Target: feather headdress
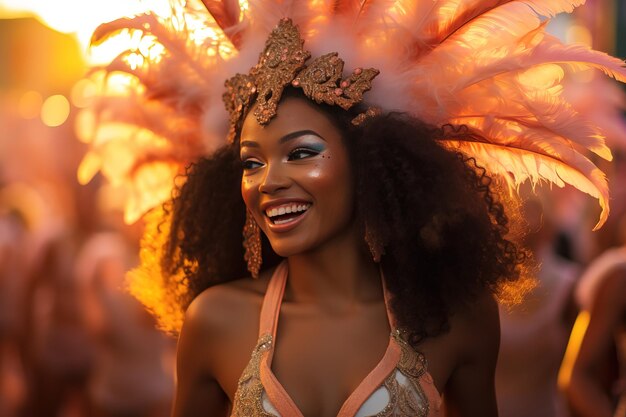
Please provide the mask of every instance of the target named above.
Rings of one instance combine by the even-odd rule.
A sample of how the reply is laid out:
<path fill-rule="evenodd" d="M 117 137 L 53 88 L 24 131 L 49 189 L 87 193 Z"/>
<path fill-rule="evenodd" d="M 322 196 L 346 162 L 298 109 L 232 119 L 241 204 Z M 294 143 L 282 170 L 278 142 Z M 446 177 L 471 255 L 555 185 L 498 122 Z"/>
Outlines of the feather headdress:
<path fill-rule="evenodd" d="M 134 221 L 149 209 L 170 198 L 174 178 L 185 164 L 225 144 L 229 118 L 221 100 L 225 80 L 237 72 L 247 72 L 256 62 L 266 37 L 281 18 L 289 17 L 297 24 L 307 47 L 316 56 L 337 51 L 351 68 L 374 67 L 381 73 L 365 97 L 366 103 L 383 109 L 405 111 L 433 125 L 463 125 L 475 133 L 473 141 L 459 140 L 452 135 L 443 144 L 476 158 L 491 173 L 500 174 L 513 188 L 525 180 L 550 182 L 560 186 L 570 184 L 598 199 L 602 210 L 596 229 L 605 222 L 609 212 L 607 179 L 592 161 L 593 155 L 610 161 L 611 156 L 602 127 L 572 104 L 564 93 L 565 78 L 570 74 L 594 68 L 622 82 L 626 82 L 625 62 L 581 45 L 565 45 L 545 31 L 547 20 L 561 12 L 570 12 L 585 0 L 250 0 L 246 3 L 235 0 L 190 0 L 185 3 L 174 2 L 168 16 L 149 13 L 104 24 L 92 36 L 96 45 L 124 29 L 138 34 L 139 45 L 124 52 L 101 70 L 110 75 L 120 72 L 131 76 L 132 83 L 122 95 L 104 95 L 94 109 L 98 125 L 91 148 L 79 170 L 80 181 L 87 182 L 99 169 L 116 184 L 126 184 L 131 193 L 126 208 L 126 221 Z M 111 163 L 112 155 L 123 156 L 124 164 Z"/>

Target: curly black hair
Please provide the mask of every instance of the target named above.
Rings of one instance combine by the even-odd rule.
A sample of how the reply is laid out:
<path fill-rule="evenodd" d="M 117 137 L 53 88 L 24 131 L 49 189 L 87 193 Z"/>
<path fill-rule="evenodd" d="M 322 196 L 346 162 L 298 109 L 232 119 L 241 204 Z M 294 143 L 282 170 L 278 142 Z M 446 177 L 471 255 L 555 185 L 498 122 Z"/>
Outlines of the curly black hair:
<path fill-rule="evenodd" d="M 362 107 L 347 112 L 334 107 L 320 105 L 320 109 L 327 113 L 344 134 L 344 141 L 351 159 L 355 188 L 356 221 L 368 240 L 380 243 L 385 250 L 380 261 L 392 299 L 391 307 L 400 325 L 408 331 L 410 343 L 417 345 L 423 339 L 441 334 L 448 329 L 451 314 L 486 291 L 497 294 L 504 284 L 514 283 L 520 278 L 529 255 L 510 235 L 508 218 L 500 194 L 489 176 L 474 160 L 441 145 L 441 140 L 453 135 L 457 138 L 472 135 L 467 129 L 450 127 L 436 128 L 405 114 L 390 113 L 374 116 L 358 127 L 349 123 Z M 188 168 L 185 182 L 174 197 L 170 205 L 171 227 L 162 260 L 165 290 L 181 283 L 167 278 L 183 274 L 188 288 L 185 293 L 171 291 L 175 304 L 183 311 L 198 294 L 208 287 L 248 275 L 243 258 L 242 233 L 245 217 L 245 206 L 240 193 L 242 167 L 239 157 L 239 146 L 236 142 L 221 148 L 210 157 L 195 162 Z M 280 260 L 263 235 L 263 269 L 276 265 Z"/>

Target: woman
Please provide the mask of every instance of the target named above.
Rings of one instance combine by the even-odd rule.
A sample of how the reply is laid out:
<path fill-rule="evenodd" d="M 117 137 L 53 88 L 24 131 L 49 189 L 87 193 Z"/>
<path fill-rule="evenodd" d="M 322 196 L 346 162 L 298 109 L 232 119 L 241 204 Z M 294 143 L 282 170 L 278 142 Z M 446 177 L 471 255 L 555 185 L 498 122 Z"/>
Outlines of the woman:
<path fill-rule="evenodd" d="M 137 182 L 149 164 L 181 162 L 203 154 L 188 170 L 185 182 L 167 209 L 168 217 L 146 235 L 145 243 L 158 252 L 144 251 L 144 266 L 133 274 L 132 290 L 161 317 L 186 309 L 178 350 L 178 381 L 174 415 L 292 416 L 439 415 L 496 416 L 493 379 L 499 336 L 496 294 L 519 278 L 527 254 L 508 238 L 508 219 L 482 164 L 512 183 L 528 178 L 573 183 L 598 197 L 604 208 L 608 199 L 605 180 L 578 150 L 587 147 L 604 157 L 610 157 L 600 135 L 568 111 L 566 130 L 553 108 L 570 109 L 557 93 L 563 71 L 552 52 L 572 53 L 543 32 L 543 17 L 569 9 L 563 2 L 491 2 L 456 5 L 431 1 L 376 4 L 347 2 L 250 2 L 243 12 L 236 2 L 203 2 L 212 19 L 191 11 L 189 23 L 205 22 L 210 30 L 195 33 L 179 16 L 163 21 L 150 14 L 107 24 L 93 36 L 97 42 L 125 26 L 152 36 L 169 51 L 161 54 L 139 47 L 151 65 L 125 68 L 144 85 L 122 108 L 115 99 L 99 119 L 131 121 L 142 127 L 142 147 L 147 129 L 160 136 L 144 157 L 134 159 L 127 174 Z M 255 67 L 228 79 L 225 90 L 214 88 L 224 69 L 243 71 L 278 17 L 293 16 L 300 29 L 284 18 L 270 35 Z M 626 80 L 626 72 L 619 61 L 586 50 L 592 62 L 573 67 L 573 71 L 594 64 Z M 353 72 L 344 78 L 343 62 L 332 50 L 354 57 Z M 552 51 L 539 57 L 524 68 L 524 57 L 540 46 Z M 216 108 L 216 91 L 224 95 L 229 124 Z M 495 31 L 489 42 L 475 42 L 477 32 Z M 169 230 L 165 253 L 153 239 Z M 106 69 L 117 72 L 124 64 L 123 56 Z M 228 127 L 229 144 L 223 145 L 221 126 Z M 318 51 L 312 55 L 302 47 L 306 39 Z M 504 28 L 502 20 L 521 15 Z M 179 331 L 176 318 L 166 328 Z M 378 68 L 360 68 L 373 61 Z M 540 61 L 541 74 L 531 70 Z"/>
<path fill-rule="evenodd" d="M 525 254 L 506 238 L 507 220 L 485 176 L 468 159 L 442 149 L 435 141 L 437 131 L 401 114 L 378 116 L 361 127 L 351 127 L 349 114 L 341 109 L 321 107 L 294 93 L 281 101 L 276 118 L 266 126 L 259 125 L 250 112 L 245 119 L 238 142 L 192 167 L 187 181 L 175 203 L 171 249 L 181 247 L 181 260 L 198 263 L 197 271 L 189 277 L 191 285 L 201 287 L 243 276 L 244 258 L 239 248 L 243 214 L 248 209 L 270 243 L 264 258 L 286 258 L 287 281 L 275 338 L 273 373 L 304 416 L 375 415 L 392 404 L 392 416 L 409 407 L 408 415 L 439 415 L 440 392 L 444 393 L 449 414 L 496 416 L 493 377 L 499 342 L 498 311 L 493 295 L 500 281 L 516 279 Z M 235 415 L 258 415 L 244 413 L 245 402 L 260 400 L 245 388 L 250 382 L 240 378 L 257 343 L 262 302 L 275 267 L 263 270 L 258 280 L 243 278 L 211 286 L 196 297 L 189 308 L 179 341 L 176 416 L 225 415 L 235 402 Z M 347 398 L 354 392 L 374 391 L 371 386 L 358 386 L 385 355 L 390 332 L 397 328 L 387 320 L 381 273 L 385 276 L 389 317 L 408 332 L 401 337 L 413 346 L 406 351 L 428 364 L 425 376 L 416 379 L 418 387 L 405 390 L 412 400 L 404 403 L 376 398 L 365 415 L 338 413 Z M 366 232 L 385 244 L 379 268 L 364 238 Z M 227 177 L 241 180 L 241 190 L 232 183 L 227 189 L 222 178 L 229 165 Z M 397 389 L 377 378 L 387 396 Z M 201 271 L 220 271 L 213 276 Z M 293 213 L 279 214 L 288 207 Z"/>

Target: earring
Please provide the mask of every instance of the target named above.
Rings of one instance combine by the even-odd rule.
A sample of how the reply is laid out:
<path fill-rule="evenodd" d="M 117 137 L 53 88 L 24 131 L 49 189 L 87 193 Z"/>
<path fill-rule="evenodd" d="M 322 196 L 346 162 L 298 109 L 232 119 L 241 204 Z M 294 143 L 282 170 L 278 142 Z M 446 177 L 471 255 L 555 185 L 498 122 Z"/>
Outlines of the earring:
<path fill-rule="evenodd" d="M 381 259 L 382 255 L 384 255 L 384 245 L 380 239 L 373 233 L 370 228 L 366 224 L 365 231 L 365 241 L 368 246 L 374 262 L 379 263 Z"/>
<path fill-rule="evenodd" d="M 243 231 L 243 246 L 245 250 L 244 259 L 246 261 L 248 270 L 254 279 L 257 279 L 262 262 L 262 254 L 260 229 L 249 210 L 246 211 L 246 220 Z"/>

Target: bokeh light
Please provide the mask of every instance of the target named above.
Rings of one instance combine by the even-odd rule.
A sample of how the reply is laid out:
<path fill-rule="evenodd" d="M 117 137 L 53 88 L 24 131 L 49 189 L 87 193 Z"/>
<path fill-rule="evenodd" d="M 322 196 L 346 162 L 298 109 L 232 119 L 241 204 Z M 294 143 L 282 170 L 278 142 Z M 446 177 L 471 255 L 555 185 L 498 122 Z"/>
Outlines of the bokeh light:
<path fill-rule="evenodd" d="M 70 104 L 67 98 L 62 95 L 54 95 L 47 98 L 44 102 L 41 109 L 41 117 L 42 121 L 46 126 L 55 127 L 62 125 L 67 120 L 70 113 Z"/>

